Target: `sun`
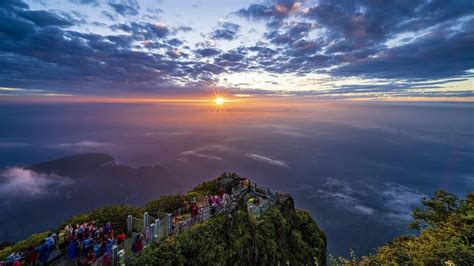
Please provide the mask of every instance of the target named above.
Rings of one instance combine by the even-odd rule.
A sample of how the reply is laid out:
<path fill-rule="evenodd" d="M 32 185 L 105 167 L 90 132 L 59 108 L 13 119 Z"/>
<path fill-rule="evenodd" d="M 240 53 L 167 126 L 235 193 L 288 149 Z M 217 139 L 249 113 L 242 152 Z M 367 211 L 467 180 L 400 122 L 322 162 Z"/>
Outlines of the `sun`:
<path fill-rule="evenodd" d="M 224 105 L 225 101 L 226 100 L 222 97 L 215 97 L 214 100 L 215 105 L 221 106 Z"/>

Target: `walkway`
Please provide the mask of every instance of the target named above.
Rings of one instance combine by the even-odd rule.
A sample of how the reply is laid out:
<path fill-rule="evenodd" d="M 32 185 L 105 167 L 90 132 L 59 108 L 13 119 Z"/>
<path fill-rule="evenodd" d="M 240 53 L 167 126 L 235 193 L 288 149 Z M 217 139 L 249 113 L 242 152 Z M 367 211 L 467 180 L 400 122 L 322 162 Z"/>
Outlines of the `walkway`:
<path fill-rule="evenodd" d="M 128 227 L 133 230 L 128 232 L 135 236 L 141 233 L 144 237 L 144 249 L 152 243 L 158 243 L 165 240 L 168 236 L 178 234 L 185 231 L 194 225 L 201 223 L 217 215 L 224 213 L 229 213 L 237 206 L 242 198 L 249 193 L 249 190 L 241 184 L 232 190 L 229 200 L 224 203 L 218 205 L 213 209 L 208 205 L 201 208 L 198 216 L 194 218 L 190 217 L 185 220 L 181 221 L 174 226 L 172 224 L 172 217 L 170 213 L 163 219 L 156 219 L 154 223 L 149 224 L 147 220 L 151 217 L 145 212 L 143 220 L 133 217 L 128 219 Z M 268 188 L 264 190 L 257 189 L 256 184 L 250 181 L 251 187 L 251 193 L 258 197 L 259 203 L 247 203 L 247 210 L 258 218 L 261 215 L 276 202 L 276 194 L 271 192 Z M 121 245 L 115 249 L 116 255 L 112 254 L 113 264 L 118 265 L 126 265 L 126 261 L 140 253 L 132 253 L 131 246 L 135 238 L 133 237 L 128 239 Z M 142 230 L 138 231 L 133 231 L 134 226 L 132 222 L 142 222 L 143 226 L 148 225 Z M 99 258 L 95 265 L 102 265 Z"/>

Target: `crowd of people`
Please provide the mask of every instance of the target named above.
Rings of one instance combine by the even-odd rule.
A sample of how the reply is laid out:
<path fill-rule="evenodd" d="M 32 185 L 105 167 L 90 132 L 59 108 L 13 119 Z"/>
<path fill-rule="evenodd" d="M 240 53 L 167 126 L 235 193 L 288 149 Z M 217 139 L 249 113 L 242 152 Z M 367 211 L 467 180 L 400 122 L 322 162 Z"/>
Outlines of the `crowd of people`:
<path fill-rule="evenodd" d="M 188 205 L 190 216 L 182 215 L 181 211 L 179 210 L 172 214 L 172 231 L 176 230 L 180 231 L 184 227 L 186 227 L 186 225 L 201 221 L 208 218 L 207 215 L 211 216 L 215 215 L 219 207 L 225 206 L 226 203 L 230 202 L 232 198 L 230 193 L 225 193 L 223 190 L 216 195 L 207 195 L 199 201 L 195 198 L 189 201 Z"/>
<path fill-rule="evenodd" d="M 30 246 L 26 251 L 14 253 L 9 256 L 6 261 L 0 262 L 0 266 L 46 265 L 52 260 L 61 257 L 61 259 L 66 258 L 71 264 L 80 265 L 100 265 L 109 266 L 112 262 L 111 251 L 113 244 L 121 245 L 126 239 L 126 234 L 122 231 L 115 231 L 110 222 L 103 226 L 99 226 L 93 221 L 88 223 L 68 225 L 63 229 L 55 233 L 50 233 L 36 246 Z M 220 207 L 225 206 L 233 200 L 235 196 L 232 192 L 232 187 L 228 191 L 222 190 L 216 195 L 208 195 L 198 201 L 195 198 L 188 202 L 190 218 L 184 219 L 179 210 L 172 214 L 172 231 L 180 231 L 188 225 L 204 220 L 216 214 Z M 138 233 L 133 240 L 131 247 L 132 253 L 139 253 L 144 247 L 144 236 Z M 240 186 L 251 190 L 251 183 L 247 180 L 242 180 Z M 123 246 L 118 254 L 125 252 Z"/>
<path fill-rule="evenodd" d="M 42 240 L 37 246 L 30 246 L 26 251 L 14 253 L 9 256 L 6 261 L 0 263 L 0 266 L 44 265 L 47 265 L 52 258 L 53 253 L 55 258 L 66 254 L 69 261 L 76 265 L 91 265 L 95 263 L 98 258 L 101 258 L 101 265 L 107 266 L 111 264 L 111 248 L 115 243 L 119 245 L 125 241 L 126 237 L 125 233 L 121 231 L 115 231 L 109 222 L 103 226 L 98 226 L 94 221 L 86 223 L 72 225 L 68 225 L 63 229 L 55 233 L 49 233 L 47 237 Z"/>

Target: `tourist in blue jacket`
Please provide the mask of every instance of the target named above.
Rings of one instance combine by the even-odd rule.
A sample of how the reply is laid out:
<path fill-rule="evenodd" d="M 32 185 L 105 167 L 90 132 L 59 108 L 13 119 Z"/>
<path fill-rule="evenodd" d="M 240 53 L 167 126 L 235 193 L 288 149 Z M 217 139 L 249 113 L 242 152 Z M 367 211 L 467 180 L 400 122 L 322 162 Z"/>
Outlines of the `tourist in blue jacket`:
<path fill-rule="evenodd" d="M 69 259 L 72 260 L 76 259 L 78 256 L 78 248 L 79 244 L 77 240 L 73 239 L 75 240 L 71 240 L 67 248 L 68 256 Z"/>
<path fill-rule="evenodd" d="M 40 245 L 36 248 L 36 252 L 39 254 L 38 259 L 40 265 L 46 265 L 48 261 L 51 250 L 49 246 L 46 241 L 46 240 L 43 239 Z"/>

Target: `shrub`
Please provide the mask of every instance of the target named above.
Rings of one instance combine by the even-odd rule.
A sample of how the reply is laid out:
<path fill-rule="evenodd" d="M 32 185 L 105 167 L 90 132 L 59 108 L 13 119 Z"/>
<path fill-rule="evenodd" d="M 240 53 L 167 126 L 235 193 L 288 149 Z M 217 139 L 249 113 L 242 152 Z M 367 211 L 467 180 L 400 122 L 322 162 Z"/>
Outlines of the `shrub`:
<path fill-rule="evenodd" d="M 154 216 L 158 214 L 159 213 L 171 213 L 181 208 L 184 208 L 186 203 L 186 199 L 184 195 L 179 194 L 177 195 L 170 195 L 162 196 L 159 198 L 155 200 L 149 201 L 149 202 L 145 204 L 144 211 L 148 212 L 150 215 Z"/>
<path fill-rule="evenodd" d="M 76 224 L 93 221 L 96 221 L 97 224 L 102 225 L 109 222 L 116 228 L 126 228 L 126 223 L 128 215 L 131 215 L 135 217 L 143 217 L 143 209 L 128 205 L 111 205 L 92 210 L 72 217 L 62 223 L 61 228 L 69 224 Z"/>
<path fill-rule="evenodd" d="M 25 250 L 31 246 L 35 246 L 39 244 L 44 238 L 46 238 L 49 232 L 41 232 L 43 233 L 34 234 L 32 235 L 28 238 L 10 246 L 4 248 L 4 249 L 0 250 L 0 260 L 4 260 L 11 254 L 15 252 L 21 252 Z"/>

